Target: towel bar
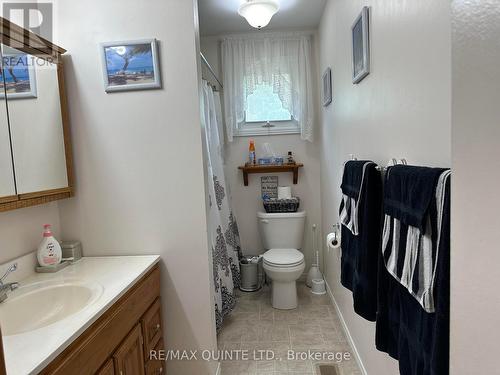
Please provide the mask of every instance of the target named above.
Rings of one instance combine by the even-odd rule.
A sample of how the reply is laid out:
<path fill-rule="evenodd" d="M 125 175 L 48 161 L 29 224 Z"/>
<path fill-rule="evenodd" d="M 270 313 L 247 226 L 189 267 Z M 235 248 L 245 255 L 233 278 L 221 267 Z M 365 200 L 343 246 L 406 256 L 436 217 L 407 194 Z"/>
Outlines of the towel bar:
<path fill-rule="evenodd" d="M 399 164 L 397 159 L 393 158 L 391 161 L 393 166 L 400 164 L 403 165 L 407 165 L 407 162 L 404 158 L 399 160 Z M 382 167 L 383 166 L 378 166 L 375 168 L 379 171 L 385 171 L 389 168 L 388 166 Z"/>
<path fill-rule="evenodd" d="M 394 166 L 399 164 L 403 165 L 407 165 L 407 160 L 404 158 L 400 159 L 399 162 L 396 158 L 392 158 L 390 162 Z M 383 166 L 377 165 L 376 169 L 379 171 L 386 171 L 389 166 Z M 358 160 L 355 154 L 349 154 L 350 159 L 348 160 Z"/>

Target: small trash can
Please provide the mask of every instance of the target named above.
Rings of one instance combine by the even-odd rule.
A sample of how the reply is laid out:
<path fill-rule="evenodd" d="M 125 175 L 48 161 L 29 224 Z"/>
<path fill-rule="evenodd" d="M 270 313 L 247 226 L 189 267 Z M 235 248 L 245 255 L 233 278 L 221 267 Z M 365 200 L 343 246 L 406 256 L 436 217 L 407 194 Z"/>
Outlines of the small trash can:
<path fill-rule="evenodd" d="M 250 257 L 243 256 L 240 260 L 240 267 L 241 281 L 240 290 L 247 292 L 251 292 L 259 290 L 261 287 L 260 257 L 256 256 Z"/>

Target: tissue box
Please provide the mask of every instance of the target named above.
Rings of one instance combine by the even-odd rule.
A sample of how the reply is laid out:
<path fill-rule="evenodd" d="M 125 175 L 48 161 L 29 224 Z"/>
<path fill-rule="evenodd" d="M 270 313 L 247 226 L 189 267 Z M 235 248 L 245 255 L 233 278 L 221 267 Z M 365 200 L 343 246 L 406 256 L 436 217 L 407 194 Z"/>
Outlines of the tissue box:
<path fill-rule="evenodd" d="M 63 241 L 62 243 L 61 241 L 62 257 L 65 258 L 72 258 L 74 259 L 70 262 L 72 263 L 76 262 L 82 258 L 82 249 L 81 242 L 77 241 Z"/>
<path fill-rule="evenodd" d="M 259 158 L 258 160 L 258 164 L 261 165 L 268 165 L 272 164 L 272 159 L 270 158 Z"/>

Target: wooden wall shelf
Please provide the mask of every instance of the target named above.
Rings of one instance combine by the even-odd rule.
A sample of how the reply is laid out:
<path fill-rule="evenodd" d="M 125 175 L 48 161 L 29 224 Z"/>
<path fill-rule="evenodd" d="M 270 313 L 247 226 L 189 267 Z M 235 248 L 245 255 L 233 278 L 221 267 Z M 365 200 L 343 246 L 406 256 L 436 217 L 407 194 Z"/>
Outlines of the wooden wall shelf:
<path fill-rule="evenodd" d="M 238 169 L 242 170 L 243 173 L 244 185 L 248 187 L 248 174 L 257 173 L 265 174 L 268 173 L 293 172 L 293 184 L 298 184 L 298 172 L 300 167 L 301 169 L 304 165 L 301 163 L 296 163 L 294 164 L 272 165 L 251 165 L 247 164 L 243 166 L 239 166 Z"/>

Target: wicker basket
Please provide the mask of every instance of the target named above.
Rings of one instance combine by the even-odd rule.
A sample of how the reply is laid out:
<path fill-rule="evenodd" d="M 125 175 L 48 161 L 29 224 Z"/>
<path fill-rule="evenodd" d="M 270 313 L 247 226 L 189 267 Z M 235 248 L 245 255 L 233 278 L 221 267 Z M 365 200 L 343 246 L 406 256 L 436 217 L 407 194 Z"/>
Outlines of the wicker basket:
<path fill-rule="evenodd" d="M 293 212 L 297 212 L 300 205 L 300 199 L 297 197 L 293 197 L 289 199 L 281 199 L 273 198 L 263 201 L 263 203 L 266 213 L 280 213 Z"/>

